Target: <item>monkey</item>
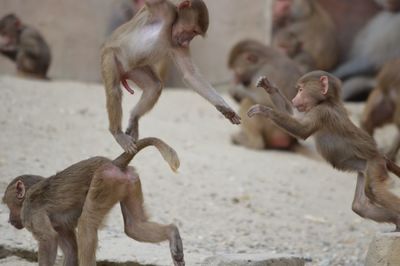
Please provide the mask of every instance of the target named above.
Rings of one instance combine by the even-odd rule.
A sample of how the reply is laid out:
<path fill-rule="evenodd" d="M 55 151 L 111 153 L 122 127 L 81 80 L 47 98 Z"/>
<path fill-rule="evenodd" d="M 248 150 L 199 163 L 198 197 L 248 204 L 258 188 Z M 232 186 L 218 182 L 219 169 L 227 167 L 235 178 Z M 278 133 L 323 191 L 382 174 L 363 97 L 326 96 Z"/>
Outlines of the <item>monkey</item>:
<path fill-rule="evenodd" d="M 398 135 L 387 155 L 391 160 L 395 160 L 397 154 L 400 147 L 400 78 L 398 74 L 400 70 L 400 59 L 395 59 L 385 64 L 385 65 L 380 72 L 377 78 L 377 85 L 369 96 L 361 118 L 361 127 L 373 136 L 375 129 L 383 126 L 389 123 L 394 123 L 399 131 Z"/>
<path fill-rule="evenodd" d="M 15 228 L 21 229 L 25 228 L 32 233 L 38 242 L 38 251 L 39 265 L 54 265 L 57 253 L 57 245 L 61 248 L 64 254 L 64 265 L 96 265 L 97 231 L 106 215 L 115 204 L 119 202 L 124 221 L 125 233 L 131 238 L 141 242 L 157 243 L 162 241 L 169 240 L 172 259 L 175 265 L 184 266 L 183 246 L 178 229 L 174 224 L 163 225 L 148 221 L 143 205 L 144 201 L 139 177 L 134 168 L 127 166 L 138 151 L 150 145 L 155 146 L 174 171 L 179 168 L 179 159 L 175 151 L 160 139 L 154 138 L 146 138 L 138 141 L 136 153 L 123 153 L 113 161 L 104 157 L 93 157 L 79 162 L 48 178 L 32 175 L 24 175 L 14 178 L 7 187 L 2 200 L 10 210 L 9 221 Z"/>
<path fill-rule="evenodd" d="M 332 73 L 339 78 L 345 81 L 347 81 L 343 84 L 347 87 L 343 89 L 343 100 L 350 100 L 360 94 L 368 94 L 373 88 L 373 83 L 370 82 L 358 84 L 351 86 L 346 86 L 348 80 L 358 76 L 374 78 L 385 63 L 395 58 L 400 57 L 400 33 L 397 32 L 400 25 L 400 14 L 399 12 L 400 0 L 376 0 L 376 2 L 382 6 L 383 10 L 373 17 L 357 35 L 354 41 L 350 52 L 346 61 L 335 69 Z"/>
<path fill-rule="evenodd" d="M 291 7 L 293 3 L 293 0 L 275 0 L 273 3 L 273 9 L 272 13 L 273 17 L 273 31 L 278 28 L 281 28 L 287 25 L 290 15 Z"/>
<path fill-rule="evenodd" d="M 17 71 L 20 74 L 24 76 L 33 77 L 41 79 L 47 79 L 47 74 L 51 61 L 51 54 L 49 46 L 41 34 L 36 30 L 31 27 L 24 24 L 21 21 L 15 14 L 8 14 L 0 19 L 0 53 L 16 63 Z"/>
<path fill-rule="evenodd" d="M 126 152 L 133 152 L 135 148 L 135 142 L 138 137 L 138 119 L 152 109 L 160 96 L 163 86 L 151 66 L 165 56 L 170 55 L 183 74 L 184 81 L 191 86 L 194 90 L 211 103 L 228 119 L 234 124 L 240 124 L 240 118 L 206 80 L 202 76 L 196 67 L 192 62 L 189 51 L 190 42 L 197 35 L 205 36 L 209 24 L 208 9 L 202 0 L 183 0 L 176 6 L 168 0 L 145 0 L 145 6 L 129 22 L 118 28 L 106 42 L 102 49 L 101 63 L 102 75 L 105 86 L 107 107 L 109 122 L 109 129 L 117 142 Z M 132 92 L 127 83 L 128 78 L 144 91 L 141 97 L 131 113 L 127 130 L 123 133 L 121 129 L 122 113 L 121 101 L 122 97 L 122 91 L 119 85 L 121 83 L 127 90 Z"/>
<path fill-rule="evenodd" d="M 303 43 L 298 37 L 296 33 L 288 29 L 289 30 L 284 30 L 277 32 L 274 38 L 274 42 L 273 46 L 277 48 L 284 54 L 291 58 L 301 67 L 302 73 L 306 73 L 312 70 L 316 69 L 315 62 L 311 54 L 303 49 Z"/>
<path fill-rule="evenodd" d="M 111 35 L 113 31 L 123 24 L 131 20 L 134 15 L 139 12 L 144 5 L 146 0 L 122 0 L 120 4 L 113 10 L 107 30 L 107 36 Z M 166 58 L 162 58 L 158 63 L 153 66 L 155 71 L 163 82 L 166 80 L 169 69 L 169 65 L 172 63 Z"/>
<path fill-rule="evenodd" d="M 273 105 L 269 96 L 255 88 L 256 77 L 267 74 L 271 76 L 276 83 L 285 88 L 284 92 L 288 97 L 292 97 L 296 94 L 295 83 L 301 74 L 300 70 L 296 64 L 284 55 L 280 54 L 277 50 L 258 41 L 250 39 L 247 39 L 239 42 L 231 49 L 228 60 L 228 68 L 232 70 L 236 85 L 231 91 L 232 97 L 240 103 L 239 114 L 242 118 L 241 131 L 231 136 L 231 140 L 233 144 L 240 145 L 252 149 L 272 149 L 291 150 L 297 143 L 296 139 L 292 137 L 277 127 L 267 119 L 262 118 L 252 119 L 248 119 L 246 113 L 251 106 L 257 103 L 261 103 L 265 105 Z M 290 78 L 286 77 L 285 74 L 289 74 Z"/>
<path fill-rule="evenodd" d="M 249 117 L 261 115 L 270 119 L 277 125 L 294 136 L 305 140 L 314 134 L 317 149 L 321 156 L 335 168 L 342 171 L 358 172 L 355 196 L 352 206 L 353 211 L 362 217 L 371 219 L 377 222 L 386 222 L 396 224 L 396 231 L 400 230 L 400 199 L 388 190 L 385 183 L 389 179 L 388 170 L 400 176 L 400 168 L 380 153 L 373 138 L 368 133 L 354 125 L 349 118 L 343 103 L 340 98 L 341 83 L 338 78 L 325 71 L 312 71 L 301 77 L 297 83 L 298 92 L 291 103 L 278 88 L 272 85 L 266 77 L 261 77 L 257 85 L 262 88 L 268 93 L 275 104 L 274 108 L 261 105 L 256 105 L 249 109 Z M 305 115 L 300 119 L 293 117 L 293 107 Z"/>
<path fill-rule="evenodd" d="M 273 41 L 280 31 L 288 31 L 296 37 L 302 45 L 302 51 L 310 55 L 315 65 L 315 69 L 329 70 L 336 66 L 339 52 L 338 43 L 336 36 L 336 28 L 330 16 L 320 5 L 317 0 L 293 0 L 291 4 L 287 25 L 275 30 L 273 36 Z"/>

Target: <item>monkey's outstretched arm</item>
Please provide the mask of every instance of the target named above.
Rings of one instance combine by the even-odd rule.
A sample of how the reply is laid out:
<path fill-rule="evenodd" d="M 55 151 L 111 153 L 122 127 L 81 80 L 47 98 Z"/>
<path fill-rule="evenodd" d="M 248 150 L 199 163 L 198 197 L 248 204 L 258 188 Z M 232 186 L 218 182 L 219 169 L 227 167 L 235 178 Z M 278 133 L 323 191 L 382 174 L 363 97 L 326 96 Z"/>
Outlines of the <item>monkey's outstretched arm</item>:
<path fill-rule="evenodd" d="M 250 108 L 248 112 L 248 116 L 252 117 L 256 115 L 261 115 L 265 116 L 269 118 L 277 125 L 286 131 L 290 134 L 296 137 L 304 140 L 313 134 L 316 130 L 316 123 L 313 122 L 312 119 L 306 119 L 306 118 L 301 121 L 299 121 L 292 116 L 284 112 L 277 111 L 269 107 L 257 104 Z"/>
<path fill-rule="evenodd" d="M 272 85 L 266 77 L 260 77 L 260 78 L 257 83 L 257 87 L 259 87 L 265 89 L 266 91 L 270 96 L 272 101 L 278 110 L 289 114 L 293 114 L 293 111 L 292 104 L 287 98 L 281 91 L 280 89 Z"/>
<path fill-rule="evenodd" d="M 185 83 L 196 91 L 200 95 L 211 103 L 227 118 L 234 124 L 240 124 L 240 118 L 233 110 L 216 91 L 211 85 L 210 83 L 206 81 L 197 68 L 193 63 L 190 57 L 189 50 L 184 48 L 172 48 L 172 56 L 177 66 L 183 74 L 183 79 Z"/>

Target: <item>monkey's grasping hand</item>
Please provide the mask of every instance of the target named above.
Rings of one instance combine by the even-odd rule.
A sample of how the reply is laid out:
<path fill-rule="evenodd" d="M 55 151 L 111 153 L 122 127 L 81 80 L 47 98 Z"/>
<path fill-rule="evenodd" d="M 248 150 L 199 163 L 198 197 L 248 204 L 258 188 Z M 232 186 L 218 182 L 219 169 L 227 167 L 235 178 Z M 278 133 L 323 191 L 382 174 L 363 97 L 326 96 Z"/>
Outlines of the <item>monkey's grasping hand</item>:
<path fill-rule="evenodd" d="M 253 106 L 252 106 L 249 110 L 247 114 L 250 118 L 256 115 L 262 115 L 266 117 L 270 117 L 273 110 L 272 108 L 258 104 Z"/>
<path fill-rule="evenodd" d="M 232 124 L 237 124 L 237 125 L 241 123 L 241 119 L 230 107 L 222 106 L 216 106 L 216 109 L 222 113 L 226 118 L 230 120 Z"/>
<path fill-rule="evenodd" d="M 263 76 L 259 78 L 256 84 L 257 87 L 264 88 L 269 94 L 273 93 L 277 91 L 277 88 L 272 85 L 270 81 L 269 81 L 267 77 Z"/>
<path fill-rule="evenodd" d="M 135 153 L 137 150 L 137 149 L 134 138 L 121 132 L 114 135 L 114 136 L 119 145 L 122 147 L 125 152 L 131 153 Z"/>

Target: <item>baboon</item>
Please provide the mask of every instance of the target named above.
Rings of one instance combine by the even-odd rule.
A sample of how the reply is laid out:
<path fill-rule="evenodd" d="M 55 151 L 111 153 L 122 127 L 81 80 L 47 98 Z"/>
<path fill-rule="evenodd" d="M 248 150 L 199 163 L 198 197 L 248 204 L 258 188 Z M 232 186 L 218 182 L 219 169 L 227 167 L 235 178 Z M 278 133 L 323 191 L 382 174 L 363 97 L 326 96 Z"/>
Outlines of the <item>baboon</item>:
<path fill-rule="evenodd" d="M 159 79 L 151 66 L 169 54 L 183 74 L 184 79 L 193 89 L 210 102 L 227 118 L 234 124 L 240 124 L 240 118 L 214 89 L 201 75 L 191 60 L 189 49 L 191 40 L 198 35 L 205 36 L 209 24 L 208 9 L 202 0 L 188 0 L 182 1 L 176 6 L 168 0 L 145 0 L 145 6 L 134 17 L 131 21 L 119 27 L 105 44 L 102 50 L 101 68 L 106 91 L 107 108 L 111 132 L 116 140 L 126 152 L 135 152 L 135 142 L 138 137 L 138 119 L 152 109 L 159 97 L 163 87 Z M 122 93 L 120 82 L 127 90 L 131 90 L 127 83 L 128 79 L 136 83 L 143 91 L 141 98 L 131 113 L 127 130 L 124 134 L 121 129 L 122 115 L 122 109 L 121 105 Z"/>
<path fill-rule="evenodd" d="M 10 211 L 9 222 L 17 229 L 25 228 L 31 232 L 38 242 L 38 249 L 39 265 L 54 265 L 57 253 L 57 245 L 61 248 L 64 254 L 64 265 L 71 266 L 78 265 L 96 265 L 97 232 L 105 216 L 116 203 L 120 202 L 124 222 L 125 232 L 128 236 L 138 241 L 154 243 L 169 240 L 172 259 L 175 265 L 184 266 L 183 246 L 178 229 L 174 224 L 163 225 L 148 221 L 143 205 L 144 201 L 139 177 L 134 168 L 127 165 L 137 153 L 124 153 L 114 160 L 103 157 L 94 157 L 79 162 L 48 178 L 31 175 L 23 175 L 15 178 L 8 186 L 3 197 L 3 201 L 8 207 Z M 155 146 L 174 171 L 179 167 L 179 160 L 175 151 L 161 140 L 154 138 L 145 138 L 137 142 L 137 151 L 151 145 Z"/>
<path fill-rule="evenodd" d="M 38 31 L 22 23 L 18 17 L 14 14 L 7 14 L 0 21 L 0 53 L 16 63 L 17 71 L 19 74 L 40 79 L 47 79 L 47 74 L 51 61 L 51 56 L 50 49 L 46 41 Z"/>
<path fill-rule="evenodd" d="M 243 119 L 242 122 L 241 131 L 232 136 L 232 142 L 238 145 L 242 145 L 248 148 L 257 149 L 281 149 L 290 150 L 297 143 L 296 139 L 292 137 L 277 127 L 267 119 L 260 117 L 256 119 L 249 119 L 246 114 L 247 110 L 254 104 L 259 103 L 266 105 L 272 105 L 270 98 L 267 94 L 261 92 L 255 86 L 256 79 L 261 75 L 268 75 L 272 77 L 273 81 L 284 89 L 284 92 L 287 97 L 292 97 L 296 94 L 295 85 L 296 80 L 300 77 L 301 73 L 297 65 L 291 60 L 274 49 L 254 40 L 243 40 L 234 46 L 231 51 L 229 57 L 228 67 L 233 71 L 237 85 L 231 91 L 232 96 L 240 103 L 239 114 Z"/>
<path fill-rule="evenodd" d="M 400 230 L 400 199 L 386 188 L 386 182 L 389 178 L 388 169 L 400 177 L 400 168 L 381 154 L 378 150 L 374 139 L 363 130 L 357 127 L 352 123 L 340 98 L 341 83 L 339 79 L 329 73 L 322 71 L 313 71 L 302 76 L 298 81 L 297 86 L 298 92 L 292 101 L 292 105 L 288 99 L 264 77 L 259 80 L 258 86 L 262 87 L 270 96 L 275 105 L 275 108 L 259 105 L 253 106 L 248 113 L 250 117 L 261 115 L 271 119 L 274 123 L 294 136 L 304 139 L 314 135 L 317 148 L 322 157 L 338 170 L 357 172 L 358 176 L 355 196 L 352 207 L 354 212 L 363 217 L 379 222 L 392 223 L 396 225 L 396 230 Z M 298 119 L 292 116 L 292 106 L 296 108 L 300 112 L 304 113 L 304 117 Z"/>

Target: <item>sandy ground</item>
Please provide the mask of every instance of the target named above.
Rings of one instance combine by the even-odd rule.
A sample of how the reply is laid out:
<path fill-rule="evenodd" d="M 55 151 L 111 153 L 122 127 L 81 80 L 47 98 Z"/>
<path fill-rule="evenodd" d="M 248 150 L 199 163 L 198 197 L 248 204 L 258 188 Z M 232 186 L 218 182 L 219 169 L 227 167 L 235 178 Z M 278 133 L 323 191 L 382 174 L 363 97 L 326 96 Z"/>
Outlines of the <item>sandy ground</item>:
<path fill-rule="evenodd" d="M 211 106 L 199 96 L 189 90 L 165 90 L 158 104 L 151 113 L 141 120 L 141 136 L 155 136 L 161 138 L 175 148 L 181 159 L 181 167 L 178 174 L 172 173 L 157 151 L 152 148 L 142 151 L 132 163 L 138 170 L 141 176 L 147 206 L 153 220 L 164 223 L 173 222 L 177 224 L 183 237 L 187 265 L 199 265 L 203 259 L 217 253 L 255 253 L 278 252 L 297 254 L 313 259 L 308 265 L 362 265 L 370 241 L 377 231 L 387 231 L 394 228 L 387 225 L 380 225 L 361 219 L 350 210 L 355 184 L 355 175 L 336 171 L 325 163 L 311 160 L 295 154 L 273 151 L 254 151 L 230 145 L 229 136 L 239 129 L 230 124 Z M 108 132 L 104 93 L 101 85 L 70 82 L 42 82 L 23 80 L 11 77 L 0 77 L 0 191 L 2 195 L 7 184 L 13 177 L 28 173 L 49 176 L 75 162 L 96 155 L 115 157 L 122 151 Z M 114 261 L 134 261 L 144 264 L 171 265 L 167 242 L 159 245 L 138 243 L 125 236 L 122 227 L 122 219 L 119 208 L 114 208 L 100 234 L 98 259 Z M 7 223 L 8 215 L 6 206 L 0 205 L 0 246 L 36 250 L 36 243 L 27 231 L 14 229 Z M 382 146 L 389 145 L 395 130 L 389 127 L 378 133 Z M 11 256 L 0 261 L 0 265 L 33 265 Z M 139 96 L 139 92 L 133 96 L 124 96 L 124 109 L 126 113 Z M 362 106 L 353 106 L 353 115 L 358 116 Z"/>

